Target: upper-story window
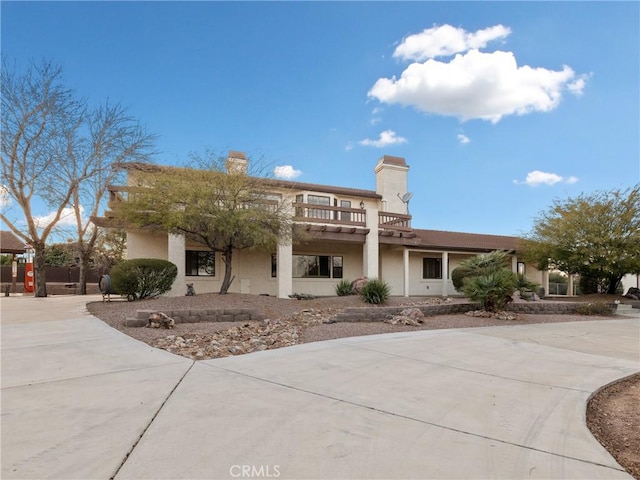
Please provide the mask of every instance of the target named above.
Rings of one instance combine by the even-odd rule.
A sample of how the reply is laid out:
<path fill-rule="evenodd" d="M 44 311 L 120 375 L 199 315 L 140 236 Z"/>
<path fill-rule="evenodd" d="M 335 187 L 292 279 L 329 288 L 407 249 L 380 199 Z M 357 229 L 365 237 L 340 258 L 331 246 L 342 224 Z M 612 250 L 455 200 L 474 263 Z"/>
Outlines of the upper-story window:
<path fill-rule="evenodd" d="M 307 203 L 315 205 L 330 206 L 331 204 L 331 200 L 329 196 L 313 195 L 309 194 L 307 197 Z M 326 209 L 316 209 L 310 208 L 308 212 L 308 216 L 312 218 L 331 219 L 331 211 Z"/>

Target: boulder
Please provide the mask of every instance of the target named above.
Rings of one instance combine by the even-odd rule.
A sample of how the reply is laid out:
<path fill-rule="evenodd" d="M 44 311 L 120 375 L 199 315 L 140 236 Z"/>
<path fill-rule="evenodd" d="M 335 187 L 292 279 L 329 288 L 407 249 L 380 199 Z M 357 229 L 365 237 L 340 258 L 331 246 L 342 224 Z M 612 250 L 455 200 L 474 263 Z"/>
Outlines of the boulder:
<path fill-rule="evenodd" d="M 368 282 L 368 278 L 366 277 L 362 277 L 355 279 L 351 284 L 351 290 L 352 294 L 357 295 L 361 293 L 362 289 L 367 282 Z"/>
<path fill-rule="evenodd" d="M 170 329 L 174 328 L 175 324 L 175 320 L 167 315 L 161 312 L 154 312 L 149 315 L 147 327 L 150 328 L 163 328 Z"/>

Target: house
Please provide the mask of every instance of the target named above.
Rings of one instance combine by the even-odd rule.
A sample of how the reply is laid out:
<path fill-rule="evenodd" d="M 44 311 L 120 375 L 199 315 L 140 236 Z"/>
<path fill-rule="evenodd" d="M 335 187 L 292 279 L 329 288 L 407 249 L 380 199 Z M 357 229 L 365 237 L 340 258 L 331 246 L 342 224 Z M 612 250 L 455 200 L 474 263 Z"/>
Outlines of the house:
<path fill-rule="evenodd" d="M 292 243 L 283 241 L 274 252 L 240 251 L 235 254 L 232 266 L 235 278 L 229 291 L 250 294 L 264 294 L 285 298 L 294 293 L 304 293 L 319 296 L 335 295 L 335 285 L 342 279 L 352 280 L 362 277 L 379 278 L 390 284 L 392 296 L 456 295 L 449 273 L 463 260 L 480 253 L 501 250 L 510 253 L 513 270 L 544 286 L 549 278 L 518 258 L 518 241 L 516 237 L 441 231 L 413 228 L 407 207 L 409 167 L 404 158 L 384 155 L 376 164 L 374 168 L 376 191 L 282 180 L 266 179 L 269 189 L 290 204 L 293 224 L 306 232 L 304 241 Z M 169 260 L 178 266 L 178 276 L 170 295 L 184 295 L 187 283 L 193 283 L 197 293 L 219 292 L 224 270 L 220 254 L 208 251 L 202 245 L 186 240 L 184 236 L 159 234 L 142 229 L 127 229 L 127 258 L 155 257 Z M 128 187 L 139 185 L 149 169 L 161 170 L 166 167 L 132 164 L 128 168 Z M 243 152 L 230 151 L 227 160 L 227 168 L 246 171 L 248 160 Z M 127 187 L 109 186 L 112 201 L 120 200 Z M 102 226 L 109 226 L 108 218 L 98 218 L 93 221 Z"/>

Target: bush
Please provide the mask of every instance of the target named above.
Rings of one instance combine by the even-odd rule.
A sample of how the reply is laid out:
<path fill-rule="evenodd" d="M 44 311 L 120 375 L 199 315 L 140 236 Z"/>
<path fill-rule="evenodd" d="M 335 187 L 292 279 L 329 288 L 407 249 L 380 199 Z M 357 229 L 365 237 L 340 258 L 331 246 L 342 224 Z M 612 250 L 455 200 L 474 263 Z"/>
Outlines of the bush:
<path fill-rule="evenodd" d="M 474 302 L 479 303 L 484 310 L 492 312 L 499 310 L 509 301 L 516 288 L 518 280 L 516 276 L 510 269 L 510 257 L 506 252 L 496 251 L 490 253 L 478 255 L 464 260 L 457 268 L 452 271 L 452 279 L 457 290 L 461 291 Z M 526 279 L 523 278 L 521 282 L 524 286 Z"/>
<path fill-rule="evenodd" d="M 351 282 L 347 280 L 343 279 L 335 286 L 336 295 L 339 296 L 345 296 L 352 295 L 352 291 Z"/>
<path fill-rule="evenodd" d="M 113 290 L 118 293 L 126 296 L 131 300 L 157 297 L 169 291 L 177 275 L 177 266 L 167 260 L 142 258 L 124 261 L 115 266 L 111 271 L 110 276 Z"/>
<path fill-rule="evenodd" d="M 372 304 L 385 304 L 390 294 L 390 286 L 384 281 L 376 279 L 370 279 L 363 287 L 360 294 L 364 302 Z"/>
<path fill-rule="evenodd" d="M 470 277 L 464 282 L 463 291 L 466 296 L 474 302 L 479 303 L 484 310 L 490 312 L 495 312 L 501 310 L 510 299 L 515 289 L 515 274 L 507 270 L 498 270 L 480 276 Z"/>
<path fill-rule="evenodd" d="M 576 306 L 576 313 L 580 315 L 584 315 L 588 316 L 590 315 L 599 316 L 609 316 L 614 314 L 614 307 L 610 304 L 602 302 L 591 302 Z"/>
<path fill-rule="evenodd" d="M 459 266 L 451 271 L 451 279 L 454 287 L 457 291 L 462 292 L 464 282 L 464 278 L 468 276 L 472 271 L 468 268 Z"/>

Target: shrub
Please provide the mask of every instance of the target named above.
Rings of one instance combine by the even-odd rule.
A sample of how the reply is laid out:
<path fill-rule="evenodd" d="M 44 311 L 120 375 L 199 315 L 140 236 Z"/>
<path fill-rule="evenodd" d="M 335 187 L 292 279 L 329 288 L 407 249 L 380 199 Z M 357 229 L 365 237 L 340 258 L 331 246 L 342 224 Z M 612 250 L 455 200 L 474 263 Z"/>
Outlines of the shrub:
<path fill-rule="evenodd" d="M 170 290 L 173 283 L 177 275 L 177 266 L 167 260 L 140 258 L 121 262 L 113 268 L 110 274 L 113 290 L 118 293 L 126 296 L 131 300 L 157 297 Z"/>
<path fill-rule="evenodd" d="M 381 304 L 386 303 L 390 294 L 390 286 L 384 281 L 376 279 L 370 279 L 363 287 L 360 294 L 364 302 L 372 304 Z"/>
<path fill-rule="evenodd" d="M 506 252 L 495 251 L 487 254 L 481 254 L 463 261 L 452 273 L 452 280 L 460 285 L 457 289 L 462 292 L 473 301 L 480 304 L 484 310 L 492 312 L 499 310 L 508 302 L 516 289 L 517 277 L 509 268 L 509 256 Z M 526 279 L 522 278 L 523 285 Z"/>
<path fill-rule="evenodd" d="M 352 295 L 352 291 L 351 282 L 347 280 L 343 279 L 335 286 L 336 295 L 339 296 L 345 296 Z"/>
<path fill-rule="evenodd" d="M 457 291 L 462 292 L 462 288 L 464 283 L 464 278 L 468 276 L 471 272 L 469 268 L 459 266 L 451 271 L 451 279 L 454 287 Z"/>
<path fill-rule="evenodd" d="M 602 316 L 609 316 L 614 314 L 614 307 L 610 304 L 602 302 L 592 302 L 588 303 L 581 304 L 576 307 L 576 313 L 580 315 L 584 315 L 589 316 L 589 315 Z"/>
<path fill-rule="evenodd" d="M 505 270 L 498 270 L 481 275 L 467 278 L 464 283 L 463 290 L 464 294 L 474 302 L 479 303 L 483 309 L 489 312 L 493 312 L 501 310 L 505 305 L 515 290 L 515 276 L 511 271 Z"/>

